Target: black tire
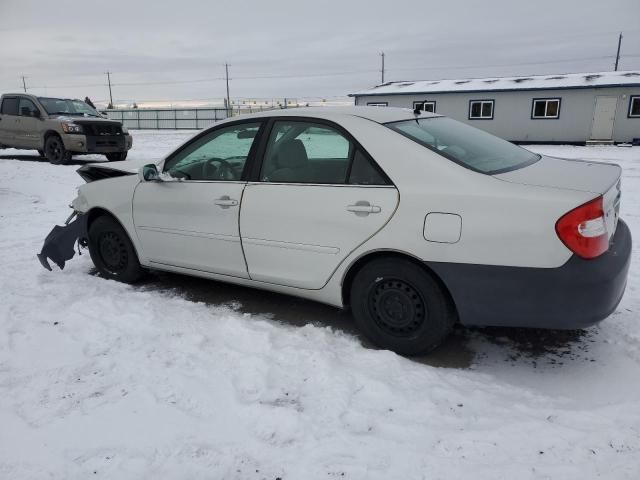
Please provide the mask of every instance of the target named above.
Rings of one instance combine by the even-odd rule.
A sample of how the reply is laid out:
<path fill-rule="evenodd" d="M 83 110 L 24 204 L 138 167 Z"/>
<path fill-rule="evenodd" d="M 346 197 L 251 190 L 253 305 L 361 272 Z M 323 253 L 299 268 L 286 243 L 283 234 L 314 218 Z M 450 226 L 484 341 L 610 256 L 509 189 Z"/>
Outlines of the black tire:
<path fill-rule="evenodd" d="M 38 154 L 42 157 L 45 157 L 45 153 L 44 150 L 37 150 Z"/>
<path fill-rule="evenodd" d="M 374 260 L 362 267 L 353 280 L 350 299 L 353 315 L 356 323 L 361 330 L 374 344 L 402 355 L 415 355 L 425 353 L 435 348 L 443 342 L 449 334 L 456 320 L 455 310 L 447 294 L 430 273 L 407 259 L 389 257 Z"/>
<path fill-rule="evenodd" d="M 101 275 L 107 278 L 129 283 L 134 283 L 141 279 L 144 273 L 141 267 L 135 250 L 126 232 L 120 224 L 109 216 L 100 216 L 90 225 L 88 234 L 89 240 L 89 250 L 92 261 Z"/>
<path fill-rule="evenodd" d="M 105 154 L 106 157 L 109 162 L 122 161 L 126 159 L 127 155 L 128 152 L 117 152 L 115 153 L 111 153 Z"/>
<path fill-rule="evenodd" d="M 57 135 L 50 135 L 45 142 L 45 151 L 46 157 L 51 164 L 67 164 L 71 160 L 72 154 L 66 150 L 63 143 L 61 138 Z"/>

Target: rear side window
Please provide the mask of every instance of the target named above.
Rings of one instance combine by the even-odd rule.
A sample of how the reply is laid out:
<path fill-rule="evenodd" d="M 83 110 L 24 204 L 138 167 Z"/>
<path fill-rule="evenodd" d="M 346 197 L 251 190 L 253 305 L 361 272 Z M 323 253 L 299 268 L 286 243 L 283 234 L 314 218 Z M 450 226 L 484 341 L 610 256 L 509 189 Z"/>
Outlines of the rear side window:
<path fill-rule="evenodd" d="M 366 155 L 357 144 L 337 129 L 325 124 L 301 121 L 287 121 L 283 120 L 274 122 L 267 144 L 260 176 L 260 180 L 264 182 L 291 183 L 368 185 L 389 185 L 390 182 L 381 170 Z"/>
<path fill-rule="evenodd" d="M 522 168 L 539 160 L 540 156 L 481 130 L 445 117 L 436 117 L 411 120 L 389 123 L 386 126 L 450 160 L 472 170 L 487 174 L 495 174 Z"/>
<path fill-rule="evenodd" d="M 274 125 L 269 138 L 260 177 L 261 181 L 275 182 L 296 183 L 344 184 L 350 160 L 353 145 L 347 138 L 334 128 L 325 125 L 308 122 L 286 121 L 277 121 Z"/>
<path fill-rule="evenodd" d="M 11 115 L 18 116 L 18 98 L 5 98 L 2 102 L 1 113 L 7 115 Z"/>

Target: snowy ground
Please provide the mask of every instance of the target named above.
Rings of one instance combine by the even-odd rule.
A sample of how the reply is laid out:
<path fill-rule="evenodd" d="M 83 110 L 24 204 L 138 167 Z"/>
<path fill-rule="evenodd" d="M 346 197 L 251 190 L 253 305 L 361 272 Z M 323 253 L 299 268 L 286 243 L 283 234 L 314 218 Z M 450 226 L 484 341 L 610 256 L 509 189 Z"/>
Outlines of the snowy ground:
<path fill-rule="evenodd" d="M 64 271 L 45 272 L 34 257 L 49 229 L 68 215 L 68 204 L 82 180 L 73 172 L 78 166 L 53 166 L 23 152 L 0 150 L 0 479 L 162 478 L 209 479 L 331 479 L 335 478 L 434 479 L 540 479 L 640 479 L 640 329 L 636 312 L 640 311 L 640 256 L 634 256 L 627 293 L 613 317 L 584 332 L 538 332 L 498 329 L 458 330 L 451 340 L 429 358 L 410 360 L 365 346 L 349 326 L 349 317 L 330 308 L 282 296 L 174 275 L 157 275 L 135 288 L 94 276 L 88 254 L 72 260 Z M 618 161 L 624 168 L 622 216 L 640 239 L 640 148 L 535 146 L 533 150 L 560 156 Z M 194 132 L 136 132 L 131 158 L 155 160 Z"/>

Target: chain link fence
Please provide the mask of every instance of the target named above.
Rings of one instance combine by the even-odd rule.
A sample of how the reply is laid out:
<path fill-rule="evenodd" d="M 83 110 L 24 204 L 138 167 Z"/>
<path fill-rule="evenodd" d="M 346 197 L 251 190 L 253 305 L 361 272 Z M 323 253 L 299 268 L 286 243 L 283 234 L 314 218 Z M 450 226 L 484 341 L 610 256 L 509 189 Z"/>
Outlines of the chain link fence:
<path fill-rule="evenodd" d="M 125 109 L 103 110 L 108 118 L 122 122 L 124 126 L 130 129 L 156 129 L 160 130 L 164 129 L 168 130 L 175 129 L 202 129 L 211 125 L 216 122 L 227 118 L 228 114 L 227 110 L 223 108 L 193 108 L 191 109 Z"/>

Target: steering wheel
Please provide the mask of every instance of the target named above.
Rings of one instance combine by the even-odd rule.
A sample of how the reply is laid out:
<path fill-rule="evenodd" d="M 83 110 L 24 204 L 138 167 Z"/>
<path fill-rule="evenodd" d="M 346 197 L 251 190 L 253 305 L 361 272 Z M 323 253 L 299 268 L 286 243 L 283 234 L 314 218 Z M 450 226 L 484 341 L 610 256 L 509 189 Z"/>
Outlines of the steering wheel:
<path fill-rule="evenodd" d="M 225 160 L 220 158 L 211 158 L 206 160 L 202 164 L 202 178 L 210 180 L 234 180 L 235 174 L 232 165 Z M 218 162 L 218 166 L 213 164 Z"/>

